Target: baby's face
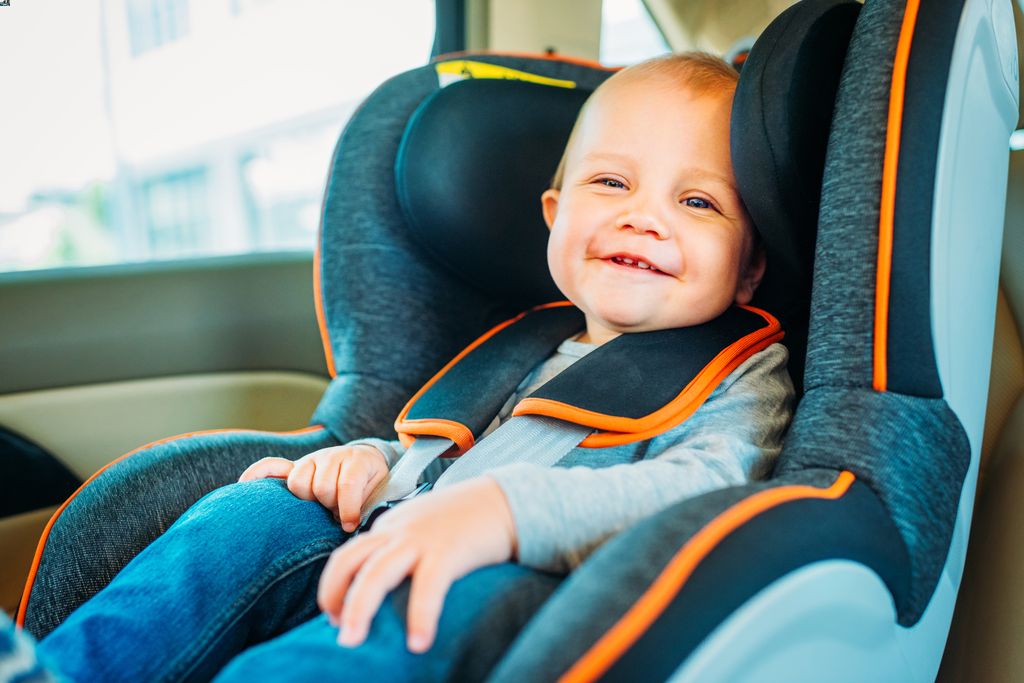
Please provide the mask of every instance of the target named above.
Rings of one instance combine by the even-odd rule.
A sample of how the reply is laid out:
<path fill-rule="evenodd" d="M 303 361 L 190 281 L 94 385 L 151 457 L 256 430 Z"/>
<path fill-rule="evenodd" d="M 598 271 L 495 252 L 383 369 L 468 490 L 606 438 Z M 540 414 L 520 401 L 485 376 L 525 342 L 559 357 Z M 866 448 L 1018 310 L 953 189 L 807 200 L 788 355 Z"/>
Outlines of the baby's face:
<path fill-rule="evenodd" d="M 739 197 L 731 165 L 729 138 L 731 94 L 696 95 L 687 88 L 673 87 L 662 81 L 628 80 L 600 92 L 588 108 L 567 159 L 562 189 L 545 191 L 541 201 L 550 230 L 548 261 L 553 279 L 565 296 L 586 313 L 588 340 L 600 344 L 620 334 L 695 325 L 717 317 L 734 303 L 748 303 L 763 271 L 763 261 L 748 269 L 753 240 L 752 226 Z"/>

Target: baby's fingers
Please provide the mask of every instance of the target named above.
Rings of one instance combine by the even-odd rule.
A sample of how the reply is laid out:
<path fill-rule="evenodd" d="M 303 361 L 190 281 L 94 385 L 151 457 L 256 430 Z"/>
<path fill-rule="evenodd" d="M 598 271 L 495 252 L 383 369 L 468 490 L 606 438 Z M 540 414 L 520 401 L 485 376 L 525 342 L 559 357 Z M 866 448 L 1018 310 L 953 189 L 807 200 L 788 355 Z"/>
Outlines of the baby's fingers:
<path fill-rule="evenodd" d="M 243 482 L 266 478 L 287 478 L 295 464 L 292 461 L 278 457 L 266 457 L 252 464 L 243 472 L 238 481 Z"/>
<path fill-rule="evenodd" d="M 348 458 L 342 462 L 337 477 L 337 501 L 338 511 L 343 528 L 347 532 L 353 532 L 360 522 L 361 509 L 365 499 L 367 485 L 373 474 L 367 466 L 365 461 L 357 458 Z"/>
<path fill-rule="evenodd" d="M 339 644 L 351 647 L 361 644 L 365 639 L 372 622 L 388 592 L 397 587 L 410 572 L 419 558 L 419 549 L 406 545 L 400 545 L 392 542 L 379 549 L 367 559 L 351 582 L 341 612 L 340 619 Z"/>
<path fill-rule="evenodd" d="M 367 534 L 350 539 L 332 553 L 320 577 L 317 595 L 317 602 L 320 609 L 335 621 L 340 614 L 344 600 L 353 576 L 367 558 L 381 545 L 386 541 L 387 537 L 371 534 Z"/>
<path fill-rule="evenodd" d="M 425 560 L 418 564 L 412 579 L 407 615 L 407 647 L 411 653 L 425 653 L 433 644 L 444 602 L 453 578 L 447 569 L 436 562 Z"/>
<path fill-rule="evenodd" d="M 315 497 L 327 510 L 336 510 L 338 503 L 338 481 L 340 461 L 340 457 L 324 457 L 318 459 L 312 481 L 312 490 Z"/>
<path fill-rule="evenodd" d="M 290 472 L 287 477 L 287 487 L 292 494 L 301 499 L 309 501 L 313 501 L 317 500 L 313 490 L 313 482 L 317 467 L 315 458 L 309 456 L 305 456 L 296 462 L 295 466 Z"/>

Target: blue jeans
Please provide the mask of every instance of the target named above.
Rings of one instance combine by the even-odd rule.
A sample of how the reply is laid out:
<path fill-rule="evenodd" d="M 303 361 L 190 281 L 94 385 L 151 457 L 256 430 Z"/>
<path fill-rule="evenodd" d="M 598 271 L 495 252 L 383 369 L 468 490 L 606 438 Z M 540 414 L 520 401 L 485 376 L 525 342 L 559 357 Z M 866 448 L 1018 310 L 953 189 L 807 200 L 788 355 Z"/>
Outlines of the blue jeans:
<path fill-rule="evenodd" d="M 388 595 L 374 619 L 364 644 L 349 649 L 336 645 L 337 632 L 318 611 L 315 600 L 318 578 L 330 552 L 349 537 L 321 504 L 296 499 L 278 479 L 230 485 L 210 493 L 186 511 L 178 521 L 133 560 L 107 586 L 79 608 L 39 644 L 41 658 L 75 681 L 194 681 L 313 680 L 346 680 L 352 676 L 380 682 L 408 681 L 483 680 L 526 623 L 559 585 L 563 577 L 509 563 L 481 568 L 455 581 L 446 597 L 434 644 L 425 654 L 414 654 L 407 651 L 405 620 L 411 579 L 407 579 Z"/>

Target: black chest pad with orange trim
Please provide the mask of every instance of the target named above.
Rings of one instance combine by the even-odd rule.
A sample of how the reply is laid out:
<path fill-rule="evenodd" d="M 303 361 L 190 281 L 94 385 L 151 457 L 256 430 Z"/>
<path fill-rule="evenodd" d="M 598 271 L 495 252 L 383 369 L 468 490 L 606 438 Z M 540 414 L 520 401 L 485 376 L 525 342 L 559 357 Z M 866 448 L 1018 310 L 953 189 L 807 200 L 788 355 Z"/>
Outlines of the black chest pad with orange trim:
<path fill-rule="evenodd" d="M 545 415 L 593 427 L 597 431 L 582 442 L 582 446 L 601 447 L 643 440 L 674 427 L 692 414 L 722 380 L 743 361 L 784 336 L 778 321 L 769 314 L 753 307 L 733 306 L 715 319 L 695 326 L 621 335 L 591 351 L 515 405 L 514 415 Z M 418 435 L 446 436 L 457 442 L 459 454 L 467 449 L 466 438 L 478 439 L 523 380 L 537 365 L 552 355 L 564 339 L 585 328 L 584 314 L 572 305 L 554 305 L 531 310 L 485 334 L 434 377 L 404 408 L 394 426 L 405 442 Z M 459 430 L 466 436 L 462 440 L 453 437 Z"/>

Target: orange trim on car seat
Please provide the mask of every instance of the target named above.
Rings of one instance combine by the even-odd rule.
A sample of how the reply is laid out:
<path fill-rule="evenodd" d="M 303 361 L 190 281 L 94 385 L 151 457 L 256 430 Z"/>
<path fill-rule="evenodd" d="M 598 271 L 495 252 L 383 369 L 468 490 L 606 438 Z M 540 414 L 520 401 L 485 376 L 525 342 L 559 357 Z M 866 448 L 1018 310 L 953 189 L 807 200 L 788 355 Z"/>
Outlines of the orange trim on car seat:
<path fill-rule="evenodd" d="M 317 243 L 314 254 L 314 262 L 313 285 L 316 316 L 328 371 L 332 380 L 337 374 L 334 360 L 332 347 L 327 325 L 323 302 L 321 280 L 321 244 L 323 236 L 323 228 L 318 231 Z"/>
<path fill-rule="evenodd" d="M 723 539 L 746 522 L 769 509 L 788 502 L 803 499 L 837 499 L 844 495 L 856 478 L 850 471 L 843 471 L 827 489 L 806 485 L 790 485 L 761 491 L 735 504 L 718 515 L 693 536 L 673 557 L 647 590 L 621 618 L 559 679 L 559 683 L 576 683 L 595 680 L 605 673 L 625 651 L 635 643 L 671 602 L 699 564 Z"/>
<path fill-rule="evenodd" d="M 430 59 L 430 64 L 477 55 L 490 56 L 520 58 L 557 61 L 609 71 L 618 71 L 625 67 L 617 66 L 608 66 L 596 61 L 583 58 L 557 54 L 479 50 L 466 50 L 446 53 Z"/>
<path fill-rule="evenodd" d="M 514 407 L 512 415 L 542 415 L 602 430 L 585 438 L 579 445 L 583 447 L 598 448 L 621 445 L 647 439 L 662 433 L 690 416 L 728 375 L 751 356 L 783 338 L 784 333 L 778 320 L 765 311 L 749 306 L 740 306 L 762 316 L 768 324 L 734 342 L 724 349 L 688 383 L 672 401 L 644 417 L 634 418 L 614 416 L 582 409 L 559 401 L 541 398 L 525 398 Z"/>
<path fill-rule="evenodd" d="M 907 0 L 903 21 L 894 59 L 892 80 L 891 84 L 882 180 L 876 280 L 873 359 L 873 388 L 877 391 L 887 391 L 887 347 L 889 302 L 896 185 L 907 67 L 920 0 Z"/>
<path fill-rule="evenodd" d="M 197 431 L 168 437 L 145 444 L 122 455 L 101 468 L 83 482 L 55 512 L 49 520 L 42 533 L 35 552 L 21 600 L 16 618 L 16 625 L 21 629 L 24 625 L 30 594 L 34 583 L 49 534 L 57 519 L 77 495 L 101 474 L 115 464 L 138 452 L 173 441 L 190 437 L 224 433 L 259 433 L 275 435 L 295 435 L 317 431 L 326 429 L 321 424 L 296 430 L 281 432 L 266 432 L 261 430 L 239 429 L 217 429 Z"/>
<path fill-rule="evenodd" d="M 411 446 L 417 436 L 436 436 L 449 439 L 454 442 L 457 449 L 457 454 L 461 454 L 473 447 L 475 442 L 473 434 L 468 427 L 455 421 L 437 418 L 439 419 L 422 419 L 406 420 L 401 423 L 403 431 L 398 434 L 400 442 L 407 448 Z M 400 423 L 396 422 L 396 432 Z"/>
<path fill-rule="evenodd" d="M 470 344 L 444 366 L 406 403 L 395 422 L 395 429 L 403 445 L 410 446 L 416 434 L 439 436 L 451 439 L 456 445 L 459 451 L 451 455 L 460 455 L 474 446 L 474 437 L 468 427 L 454 421 L 441 419 L 406 419 L 407 414 L 417 400 L 454 365 L 476 348 L 505 328 L 521 319 L 531 312 L 544 309 L 569 306 L 574 305 L 568 301 L 559 301 L 536 306 L 521 313 L 516 316 L 497 325 Z"/>

